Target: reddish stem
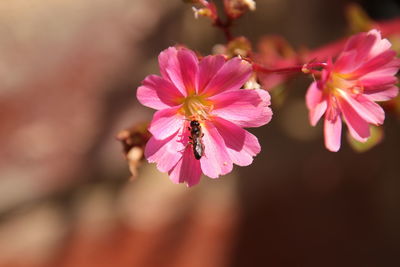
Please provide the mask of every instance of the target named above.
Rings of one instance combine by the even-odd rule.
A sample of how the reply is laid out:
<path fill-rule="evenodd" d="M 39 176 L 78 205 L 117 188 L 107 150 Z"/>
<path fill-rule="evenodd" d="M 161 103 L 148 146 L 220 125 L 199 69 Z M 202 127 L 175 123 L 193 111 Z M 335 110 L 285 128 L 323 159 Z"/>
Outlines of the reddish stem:
<path fill-rule="evenodd" d="M 281 74 L 290 73 L 300 72 L 307 73 L 313 73 L 315 70 L 315 68 L 321 68 L 323 69 L 327 67 L 327 63 L 310 63 L 302 65 L 293 66 L 282 68 L 270 69 L 272 68 L 267 68 L 259 64 L 255 63 L 253 63 L 253 70 L 256 71 L 266 73 L 283 73 Z"/>
<path fill-rule="evenodd" d="M 218 16 L 214 22 L 214 26 L 215 26 L 219 28 L 224 32 L 225 37 L 229 43 L 233 38 L 233 36 L 231 32 L 230 28 L 232 25 L 232 21 L 230 17 L 229 16 L 225 22 L 222 22 L 220 18 Z"/>
<path fill-rule="evenodd" d="M 226 15 L 226 19 L 225 21 L 221 20 L 220 16 L 218 14 L 217 8 L 215 4 L 210 2 L 206 0 L 199 0 L 199 3 L 203 5 L 204 7 L 209 9 L 212 15 L 210 17 L 213 21 L 213 26 L 220 28 L 223 32 L 228 42 L 232 40 L 233 36 L 230 29 L 232 25 L 233 19 L 227 14 L 225 8 L 224 11 Z"/>

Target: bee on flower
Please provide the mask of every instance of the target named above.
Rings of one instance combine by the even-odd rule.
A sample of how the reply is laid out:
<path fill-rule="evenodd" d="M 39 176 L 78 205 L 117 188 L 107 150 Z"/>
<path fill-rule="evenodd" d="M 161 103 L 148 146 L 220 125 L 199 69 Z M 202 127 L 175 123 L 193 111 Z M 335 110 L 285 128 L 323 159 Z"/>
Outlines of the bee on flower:
<path fill-rule="evenodd" d="M 217 178 L 232 171 L 233 165 L 246 166 L 252 163 L 253 159 L 261 150 L 260 145 L 256 137 L 242 128 L 251 127 L 257 127 L 267 124 L 273 115 L 270 107 L 270 95 L 264 90 L 258 89 L 246 90 L 241 88 L 253 73 L 251 64 L 237 57 L 227 61 L 222 55 L 207 56 L 199 60 L 195 53 L 189 49 L 170 47 L 159 54 L 159 61 L 161 76 L 153 75 L 147 76 L 137 91 L 137 98 L 143 105 L 157 110 L 149 127 L 149 131 L 152 135 L 145 148 L 145 156 L 149 162 L 156 163 L 158 169 L 162 172 L 168 172 L 173 183 L 187 183 L 188 187 L 199 183 L 202 173 L 211 178 Z"/>

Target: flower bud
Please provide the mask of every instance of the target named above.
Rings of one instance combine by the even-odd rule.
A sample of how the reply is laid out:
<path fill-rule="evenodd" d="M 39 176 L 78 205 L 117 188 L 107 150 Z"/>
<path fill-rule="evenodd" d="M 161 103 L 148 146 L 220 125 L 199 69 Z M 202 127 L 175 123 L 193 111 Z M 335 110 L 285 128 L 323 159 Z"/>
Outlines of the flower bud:
<path fill-rule="evenodd" d="M 235 19 L 243 15 L 243 14 L 249 10 L 254 11 L 256 6 L 254 5 L 256 5 L 254 0 L 224 0 L 224 4 L 225 10 L 227 14 L 230 18 Z"/>
<path fill-rule="evenodd" d="M 250 41 L 245 37 L 241 36 L 234 39 L 228 43 L 226 49 L 226 53 L 229 58 L 237 56 L 248 57 L 248 56 L 252 49 Z"/>
<path fill-rule="evenodd" d="M 194 7 L 191 9 L 193 9 L 196 20 L 199 16 L 208 17 L 212 18 L 213 16 L 213 14 L 210 8 L 198 8 Z"/>
<path fill-rule="evenodd" d="M 120 141 L 123 147 L 123 151 L 129 166 L 130 171 L 132 175 L 132 178 L 136 178 L 138 172 L 138 168 L 144 158 L 144 148 L 151 136 L 147 129 L 149 124 L 147 121 L 142 123 L 138 123 L 134 125 L 129 129 L 123 130 L 118 133 L 116 137 L 118 141 Z"/>

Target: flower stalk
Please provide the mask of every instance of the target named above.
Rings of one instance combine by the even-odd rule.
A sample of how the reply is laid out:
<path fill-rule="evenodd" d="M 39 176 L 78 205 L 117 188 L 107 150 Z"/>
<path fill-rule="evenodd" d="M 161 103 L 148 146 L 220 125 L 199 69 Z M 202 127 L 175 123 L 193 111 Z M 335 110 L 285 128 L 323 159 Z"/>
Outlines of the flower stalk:
<path fill-rule="evenodd" d="M 261 65 L 257 63 L 253 63 L 253 70 L 257 72 L 268 73 L 288 74 L 301 72 L 305 74 L 313 74 L 314 72 L 318 72 L 327 67 L 327 63 L 321 62 L 316 62 L 312 63 L 308 63 L 301 65 L 297 65 L 288 67 L 278 68 L 268 68 Z"/>

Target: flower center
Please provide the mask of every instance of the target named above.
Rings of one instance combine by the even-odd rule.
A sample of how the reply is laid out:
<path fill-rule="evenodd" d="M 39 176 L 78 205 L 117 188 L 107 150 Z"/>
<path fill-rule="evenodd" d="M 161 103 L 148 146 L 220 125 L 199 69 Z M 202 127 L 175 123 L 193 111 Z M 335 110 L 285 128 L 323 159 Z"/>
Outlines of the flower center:
<path fill-rule="evenodd" d="M 346 74 L 336 73 L 332 73 L 330 78 L 328 82 L 327 81 L 325 90 L 329 93 L 335 95 L 338 93 L 338 90 L 346 91 L 346 92 L 354 94 L 362 94 L 364 90 L 363 86 L 362 85 L 358 80 L 351 80 L 347 78 Z"/>
<path fill-rule="evenodd" d="M 182 111 L 183 112 L 187 119 L 194 120 L 192 119 L 202 120 L 206 120 L 208 117 L 212 109 L 212 105 L 210 101 L 206 100 L 204 96 L 194 95 L 189 96 L 185 98 L 183 104 L 181 112 Z"/>

